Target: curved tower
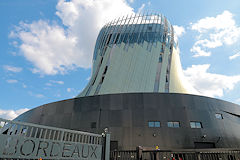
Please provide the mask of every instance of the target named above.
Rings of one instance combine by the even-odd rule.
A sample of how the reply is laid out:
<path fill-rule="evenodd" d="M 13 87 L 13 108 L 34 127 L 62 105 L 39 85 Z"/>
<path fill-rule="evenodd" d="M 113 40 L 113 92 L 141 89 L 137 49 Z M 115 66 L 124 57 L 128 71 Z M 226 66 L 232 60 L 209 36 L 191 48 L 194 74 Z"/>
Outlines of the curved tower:
<path fill-rule="evenodd" d="M 155 92 L 185 93 L 189 93 L 189 92 L 184 85 L 185 83 L 182 74 L 182 70 L 179 55 L 178 45 L 174 33 L 173 27 L 165 17 L 159 13 L 155 15 L 137 15 L 129 16 L 117 19 L 105 25 L 101 30 L 98 36 L 94 52 L 93 60 L 92 75 L 88 85 L 78 96 L 80 97 L 92 95 L 96 95 L 118 93 Z"/>

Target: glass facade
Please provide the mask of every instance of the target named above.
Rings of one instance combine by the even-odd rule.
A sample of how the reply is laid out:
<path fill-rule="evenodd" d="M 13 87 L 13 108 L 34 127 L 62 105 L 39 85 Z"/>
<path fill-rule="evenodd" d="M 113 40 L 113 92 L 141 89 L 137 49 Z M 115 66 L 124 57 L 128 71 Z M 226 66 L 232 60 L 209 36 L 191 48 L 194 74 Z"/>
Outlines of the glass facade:
<path fill-rule="evenodd" d="M 136 43 L 140 44 L 145 42 L 153 44 L 159 42 L 163 43 L 170 49 L 170 45 L 176 46 L 176 40 L 174 40 L 174 33 L 172 25 L 169 22 L 164 16 L 160 14 L 152 15 L 139 15 L 135 14 L 137 15 L 124 17 L 122 19 L 114 20 L 104 26 L 101 30 L 99 35 L 97 39 L 94 53 L 93 60 L 96 60 L 97 54 L 104 55 L 105 48 L 109 46 L 111 47 L 114 44 L 119 44 L 124 43 L 129 45 L 130 44 Z"/>

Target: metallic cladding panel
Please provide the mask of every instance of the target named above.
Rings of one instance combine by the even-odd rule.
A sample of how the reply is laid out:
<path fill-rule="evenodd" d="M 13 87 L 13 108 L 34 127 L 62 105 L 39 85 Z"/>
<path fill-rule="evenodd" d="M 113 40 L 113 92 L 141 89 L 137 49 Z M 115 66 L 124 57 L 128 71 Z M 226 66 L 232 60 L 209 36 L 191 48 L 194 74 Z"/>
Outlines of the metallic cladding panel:
<path fill-rule="evenodd" d="M 175 56 L 172 58 L 173 51 L 178 53 L 178 49 L 176 38 L 174 38 L 174 31 L 172 26 L 164 16 L 160 14 L 137 14 L 116 19 L 105 25 L 101 30 L 97 39 L 94 52 L 93 61 L 92 75 L 88 85 L 86 87 L 78 96 L 79 97 L 97 95 L 122 93 L 145 92 L 163 92 L 190 93 L 181 87 L 185 85 L 180 78 L 177 73 L 170 73 L 181 71 L 181 64 L 175 62 L 178 62 L 179 57 Z M 172 65 L 172 60 L 174 61 Z"/>
<path fill-rule="evenodd" d="M 181 65 L 179 53 L 177 50 L 173 49 L 171 59 L 171 65 L 169 77 L 170 77 L 169 82 L 169 92 L 172 93 L 187 93 L 189 92 L 186 87 L 187 83 L 184 77 Z"/>
<path fill-rule="evenodd" d="M 119 149 L 135 149 L 136 146 L 153 147 L 157 145 L 161 148 L 194 148 L 194 142 L 210 142 L 215 143 L 216 147 L 220 148 L 229 147 L 236 148 L 240 147 L 240 115 L 240 106 L 232 103 L 216 99 L 200 96 L 183 94 L 165 93 L 127 93 L 125 94 L 114 94 L 83 97 L 61 101 L 40 106 L 25 113 L 19 116 L 17 120 L 34 123 L 58 127 L 70 129 L 79 130 L 97 133 L 102 133 L 104 128 L 108 128 L 111 134 L 111 139 L 118 142 Z M 148 128 L 148 121 L 160 121 L 162 127 L 156 128 Z M 180 121 L 180 128 L 169 128 L 166 123 L 170 121 Z M 190 128 L 190 121 L 196 121 L 202 123 L 203 128 Z M 223 119 L 217 119 L 215 116 L 216 112 L 222 114 Z M 90 127 L 96 121 L 96 127 Z M 203 138 L 204 134 L 207 137 Z"/>

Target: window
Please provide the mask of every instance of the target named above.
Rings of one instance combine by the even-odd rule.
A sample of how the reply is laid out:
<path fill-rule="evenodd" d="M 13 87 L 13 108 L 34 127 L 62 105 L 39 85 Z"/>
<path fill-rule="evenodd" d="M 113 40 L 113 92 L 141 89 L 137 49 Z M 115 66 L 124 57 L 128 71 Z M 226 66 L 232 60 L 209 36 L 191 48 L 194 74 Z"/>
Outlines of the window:
<path fill-rule="evenodd" d="M 148 127 L 160 127 L 161 125 L 159 121 L 149 121 L 148 123 Z"/>
<path fill-rule="evenodd" d="M 155 127 L 160 127 L 160 122 L 155 122 L 154 125 L 155 123 Z"/>
<path fill-rule="evenodd" d="M 190 122 L 190 127 L 193 128 L 202 128 L 202 123 L 200 122 Z"/>
<path fill-rule="evenodd" d="M 169 122 L 167 123 L 168 127 L 173 128 L 179 128 L 180 126 L 180 122 L 176 121 L 171 121 L 173 122 Z"/>
<path fill-rule="evenodd" d="M 154 122 L 150 122 L 152 121 L 148 122 L 148 127 L 154 127 Z"/>
<path fill-rule="evenodd" d="M 217 119 L 223 119 L 223 118 L 222 114 L 218 113 L 216 113 L 215 116 Z"/>

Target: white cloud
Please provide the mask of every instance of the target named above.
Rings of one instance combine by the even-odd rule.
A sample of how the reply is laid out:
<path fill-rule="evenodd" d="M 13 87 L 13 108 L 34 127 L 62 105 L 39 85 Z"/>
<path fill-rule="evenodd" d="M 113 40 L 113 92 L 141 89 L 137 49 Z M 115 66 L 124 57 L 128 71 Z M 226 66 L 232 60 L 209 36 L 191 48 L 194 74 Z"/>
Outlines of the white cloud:
<path fill-rule="evenodd" d="M 206 56 L 210 56 L 211 54 L 211 52 L 209 52 L 202 50 L 200 46 L 196 46 L 194 45 L 191 49 L 190 51 L 193 52 L 197 53 L 192 56 L 195 57 Z"/>
<path fill-rule="evenodd" d="M 16 41 L 14 41 L 10 43 L 12 46 L 17 47 L 18 46 L 18 42 Z"/>
<path fill-rule="evenodd" d="M 91 78 L 91 76 L 86 79 L 88 82 Z"/>
<path fill-rule="evenodd" d="M 174 31 L 174 36 L 175 34 L 174 39 L 177 43 L 179 37 L 181 37 L 185 32 L 185 28 L 182 26 L 173 25 Z"/>
<path fill-rule="evenodd" d="M 67 92 L 71 92 L 73 89 L 74 88 L 67 88 Z"/>
<path fill-rule="evenodd" d="M 224 11 L 222 14 L 218 15 L 215 17 L 206 17 L 202 19 L 200 19 L 197 23 L 193 24 L 192 25 L 192 29 L 195 30 L 196 30 L 201 33 L 208 31 L 210 29 L 214 29 L 218 30 L 231 28 L 231 27 L 235 25 L 235 21 L 231 18 L 233 18 L 233 14 L 232 13 L 228 11 Z"/>
<path fill-rule="evenodd" d="M 33 70 L 34 73 L 39 73 L 53 75 L 59 73 L 63 74 L 69 69 L 73 69 L 75 65 L 77 65 L 76 59 L 79 59 L 80 54 L 75 54 L 76 50 L 76 37 L 70 35 L 66 33 L 64 29 L 60 27 L 55 24 L 51 25 L 47 22 L 40 20 L 38 22 L 34 22 L 31 24 L 20 23 L 20 29 L 15 34 L 23 43 L 19 46 L 25 58 L 29 61 L 33 63 L 35 67 Z"/>
<path fill-rule="evenodd" d="M 185 70 L 184 69 L 184 74 L 187 80 L 191 83 L 193 87 L 199 91 L 202 95 L 213 97 L 219 97 L 223 96 L 224 92 L 224 91 L 228 91 L 234 89 L 234 86 L 238 83 L 240 82 L 240 75 L 230 76 L 223 75 L 219 74 L 216 74 L 208 72 L 209 67 L 210 69 L 210 64 L 204 64 L 202 65 L 193 65 Z"/>
<path fill-rule="evenodd" d="M 65 83 L 62 81 L 51 81 L 54 83 L 60 84 L 61 85 Z"/>
<path fill-rule="evenodd" d="M 60 84 L 61 85 L 65 83 L 62 81 L 50 80 L 51 83 Z"/>
<path fill-rule="evenodd" d="M 29 94 L 30 95 L 37 98 L 43 98 L 46 97 L 42 94 L 38 94 L 40 93 L 36 94 L 30 91 L 28 92 Z"/>
<path fill-rule="evenodd" d="M 28 108 L 22 108 L 24 109 L 12 110 L 4 110 L 0 109 L 0 117 L 2 118 L 11 120 L 15 118 L 21 114 L 29 110 Z"/>
<path fill-rule="evenodd" d="M 229 58 L 230 60 L 237 59 L 235 58 L 240 57 L 240 52 L 239 52 L 231 56 L 229 56 Z"/>
<path fill-rule="evenodd" d="M 62 21 L 64 27 L 53 22 L 41 20 L 30 23 L 30 24 L 21 22 L 14 32 L 13 30 L 8 37 L 19 38 L 20 42 L 19 47 L 22 52 L 24 57 L 34 65 L 33 73 L 47 74 L 48 75 L 63 74 L 78 67 L 85 68 L 90 68 L 92 56 L 96 39 L 99 31 L 104 24 L 117 17 L 133 13 L 133 8 L 130 7 L 125 0 L 75 0 L 69 1 L 59 0 L 56 9 L 57 9 L 56 14 Z"/>
<path fill-rule="evenodd" d="M 139 8 L 137 12 L 139 13 L 143 13 L 142 12 L 145 7 L 145 3 L 143 3 L 140 8 Z"/>
<path fill-rule="evenodd" d="M 14 56 L 17 56 L 17 53 L 15 52 L 11 52 L 13 51 L 10 52 L 8 53 Z M 16 47 L 17 47 L 17 46 L 16 45 Z"/>
<path fill-rule="evenodd" d="M 173 25 L 175 35 L 178 37 L 182 36 L 185 32 L 185 28 L 182 26 Z"/>
<path fill-rule="evenodd" d="M 18 67 L 16 67 L 8 65 L 4 65 L 3 67 L 6 71 L 15 72 L 16 73 L 17 72 L 21 72 L 22 70 L 22 68 Z"/>
<path fill-rule="evenodd" d="M 62 81 L 51 80 L 47 83 L 45 84 L 48 86 L 53 86 L 54 84 L 63 85 L 65 83 Z"/>
<path fill-rule="evenodd" d="M 34 96 L 38 98 L 43 98 L 45 96 L 42 94 L 35 94 Z"/>
<path fill-rule="evenodd" d="M 133 3 L 135 1 L 133 0 L 127 0 L 131 3 Z"/>
<path fill-rule="evenodd" d="M 14 83 L 18 83 L 18 80 L 12 79 L 8 79 L 10 80 L 6 80 L 6 82 L 11 84 Z"/>
<path fill-rule="evenodd" d="M 239 98 L 235 100 L 237 102 L 235 103 L 240 103 L 240 98 Z"/>
<path fill-rule="evenodd" d="M 55 94 L 55 97 L 61 97 L 61 95 L 62 94 L 59 93 Z"/>
<path fill-rule="evenodd" d="M 51 86 L 52 86 L 52 84 L 48 82 L 49 83 L 47 83 L 44 85 Z"/>
<path fill-rule="evenodd" d="M 209 49 L 216 48 L 225 45 L 230 45 L 235 43 L 239 40 L 240 36 L 240 27 L 236 25 L 236 23 L 234 19 L 233 20 L 233 15 L 232 13 L 228 11 L 224 11 L 222 14 L 218 15 L 215 17 L 206 17 L 202 19 L 195 23 L 191 23 L 191 29 L 197 31 L 199 34 L 197 39 L 198 39 L 194 44 L 194 45 L 190 51 L 194 53 L 194 57 L 205 56 L 211 56 L 211 52 L 207 50 Z"/>
<path fill-rule="evenodd" d="M 73 93 L 73 94 L 82 92 L 80 91 L 79 91 L 74 88 L 67 88 L 67 92 L 69 93 Z M 74 98 L 76 96 L 75 94 Z"/>
<path fill-rule="evenodd" d="M 27 85 L 26 84 L 22 84 L 23 89 L 24 88 L 27 88 Z"/>

